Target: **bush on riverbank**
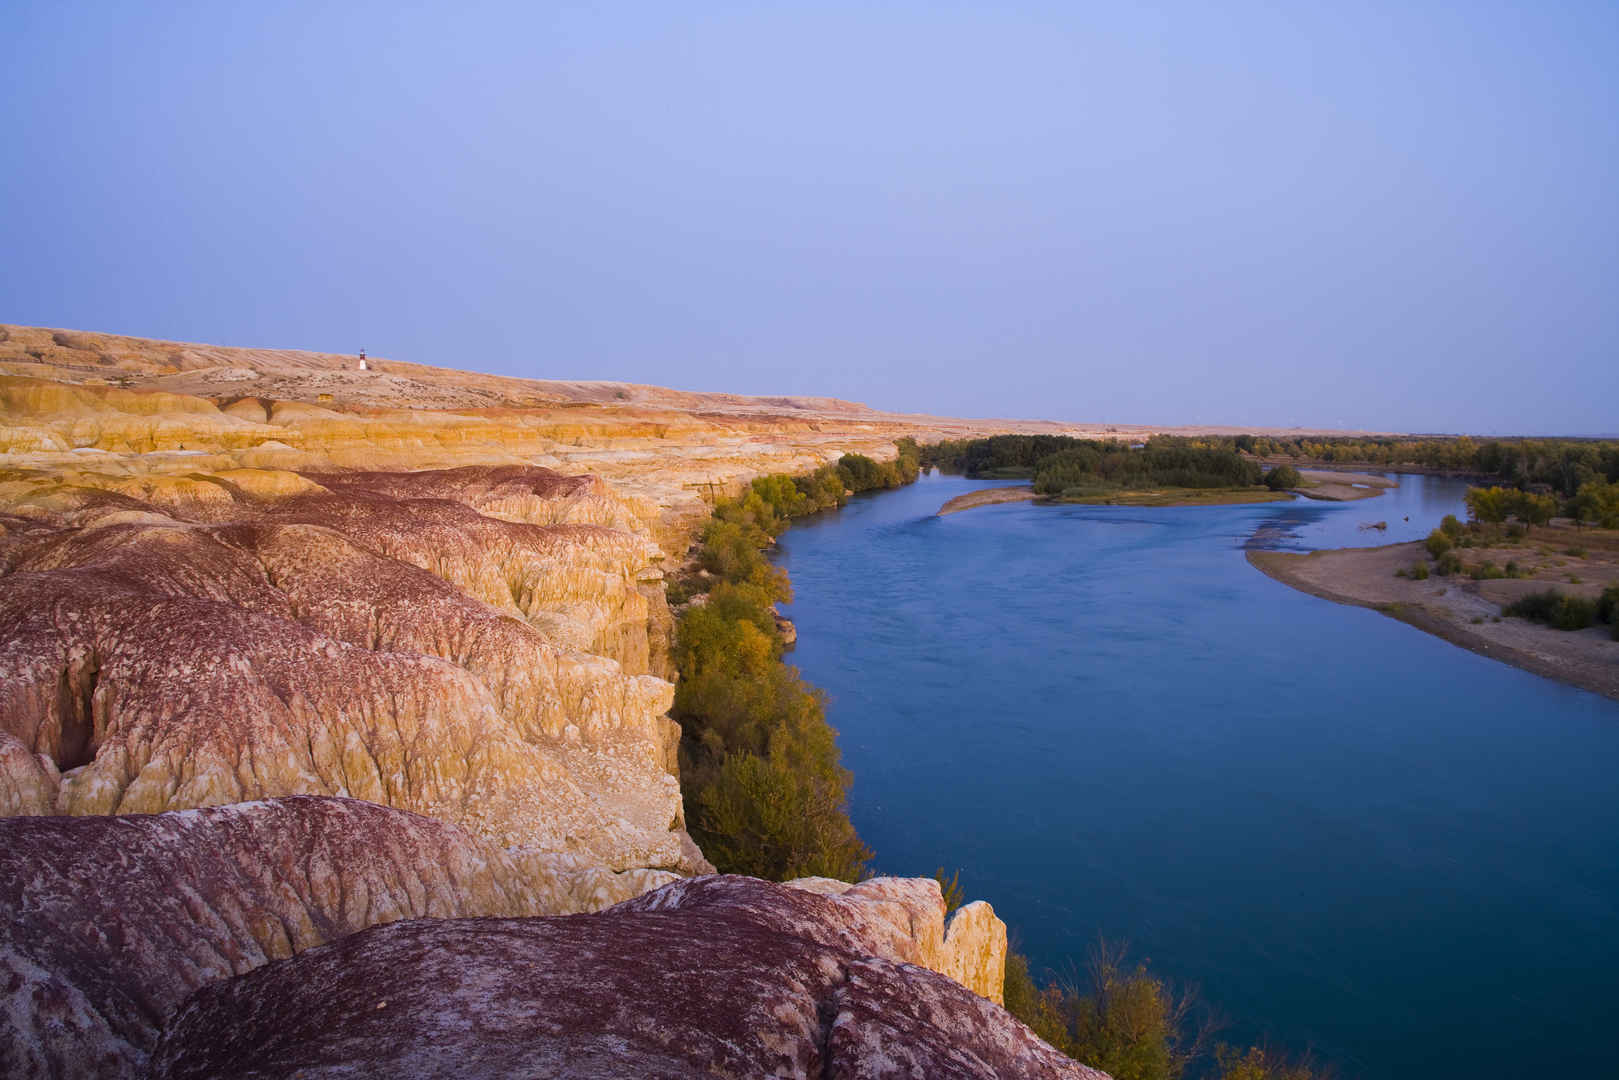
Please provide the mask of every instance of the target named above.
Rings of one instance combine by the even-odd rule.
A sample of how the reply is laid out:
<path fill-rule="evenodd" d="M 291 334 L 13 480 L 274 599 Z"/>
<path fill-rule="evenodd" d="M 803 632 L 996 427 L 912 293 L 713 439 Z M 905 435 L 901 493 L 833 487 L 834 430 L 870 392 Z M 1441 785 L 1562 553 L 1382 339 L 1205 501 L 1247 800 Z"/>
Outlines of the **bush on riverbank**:
<path fill-rule="evenodd" d="M 920 453 L 914 440 L 902 439 L 896 461 L 881 462 L 853 453 L 802 478 L 775 475 L 754 480 L 739 497 L 719 500 L 703 532 L 695 563 L 716 583 L 703 601 L 688 607 L 678 619 L 674 660 L 679 675 L 673 713 L 682 728 L 680 773 L 690 832 L 719 870 L 778 880 L 802 876 L 825 876 L 854 881 L 864 873 L 871 856 L 846 814 L 850 775 L 841 765 L 834 731 L 826 721 L 824 696 L 786 663 L 773 605 L 792 598 L 788 578 L 764 553 L 793 518 L 842 505 L 847 493 L 898 486 L 918 476 Z M 686 600 L 707 583 L 689 579 L 670 583 L 670 599 Z"/>
<path fill-rule="evenodd" d="M 1100 940 L 1092 949 L 1083 976 L 1067 982 L 1050 980 L 1040 987 L 1031 975 L 1027 959 L 1014 951 L 1008 953 L 1004 991 L 1005 1008 L 1051 1045 L 1083 1063 L 1110 1073 L 1117 1080 L 1177 1080 L 1187 1073 L 1227 1080 L 1323 1080 L 1324 1076 L 1307 1063 L 1294 1062 L 1268 1048 L 1250 1047 L 1245 1052 L 1223 1045 L 1210 1047 L 1216 1027 L 1191 991 L 1177 989 L 1151 973 L 1143 964 L 1129 965 L 1124 947 Z"/>
<path fill-rule="evenodd" d="M 1556 590 L 1547 590 L 1526 595 L 1502 609 L 1504 614 L 1547 624 L 1556 629 L 1568 631 L 1584 629 L 1598 622 L 1599 602 L 1581 597 L 1564 594 Z"/>

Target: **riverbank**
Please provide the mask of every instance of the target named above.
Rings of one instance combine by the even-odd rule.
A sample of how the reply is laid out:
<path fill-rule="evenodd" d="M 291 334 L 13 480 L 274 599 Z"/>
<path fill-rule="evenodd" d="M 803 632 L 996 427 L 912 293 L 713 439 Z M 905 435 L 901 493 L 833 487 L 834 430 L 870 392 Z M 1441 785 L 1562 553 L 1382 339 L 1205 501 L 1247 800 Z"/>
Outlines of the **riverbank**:
<path fill-rule="evenodd" d="M 1577 631 L 1560 631 L 1521 619 L 1501 617 L 1501 607 L 1526 592 L 1551 588 L 1582 595 L 1599 592 L 1605 583 L 1619 579 L 1619 568 L 1598 552 L 1587 558 L 1540 554 L 1540 549 L 1514 550 L 1514 557 L 1525 562 L 1529 578 L 1477 581 L 1458 575 L 1417 580 L 1394 575 L 1424 560 L 1426 553 L 1421 541 L 1373 548 L 1353 548 L 1303 553 L 1250 550 L 1247 561 L 1269 577 L 1304 592 L 1339 603 L 1371 608 L 1464 648 L 1546 677 L 1619 700 L 1619 643 L 1611 640 L 1606 626 Z M 1479 562 L 1490 556 L 1506 561 L 1503 554 L 1480 551 Z M 1567 545 L 1572 534 L 1559 538 Z"/>

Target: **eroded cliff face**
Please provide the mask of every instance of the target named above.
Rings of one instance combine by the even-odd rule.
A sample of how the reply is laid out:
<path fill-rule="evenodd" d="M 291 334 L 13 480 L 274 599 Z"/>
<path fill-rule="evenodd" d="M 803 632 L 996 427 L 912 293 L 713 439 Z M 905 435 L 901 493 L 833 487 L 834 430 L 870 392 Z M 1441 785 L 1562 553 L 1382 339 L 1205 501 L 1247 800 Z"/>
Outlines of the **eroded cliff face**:
<path fill-rule="evenodd" d="M 433 473 L 285 479 L 237 469 L 230 479 L 195 473 L 179 488 L 153 480 L 118 490 L 42 476 L 16 480 L 0 605 L 0 728 L 32 755 L 6 752 L 0 795 L 11 812 L 139 813 L 306 793 L 355 796 L 459 824 L 496 843 L 592 857 L 607 867 L 703 868 L 684 832 L 677 778 L 670 772 L 672 686 L 661 677 L 665 645 L 654 635 L 658 549 L 645 536 L 607 525 L 570 523 L 571 515 L 615 521 L 613 505 L 598 482 L 532 469 L 458 470 L 469 498 L 545 524 L 488 516 L 447 494 L 458 484 Z"/>
<path fill-rule="evenodd" d="M 12 813 L 149 813 L 303 792 L 358 796 L 457 823 L 494 842 L 593 859 L 605 867 L 704 868 L 682 829 L 668 665 L 672 620 L 663 598 L 662 567 L 681 560 L 711 498 L 765 472 L 804 472 L 853 449 L 884 458 L 915 425 L 832 399 L 751 399 L 605 384 L 529 382 L 373 360 L 371 371 L 354 371 L 352 357 L 219 348 L 12 326 L 0 342 L 0 811 Z"/>
<path fill-rule="evenodd" d="M 686 1063 L 812 1063 L 827 1052 L 818 1028 L 860 962 L 874 961 L 884 993 L 903 994 L 911 1010 L 961 1012 L 965 1023 L 984 1025 L 991 1046 L 1019 1061 L 1031 1041 L 1012 1020 L 949 980 L 921 975 L 919 967 L 950 974 L 961 945 L 982 949 L 977 921 L 958 911 L 945 935 L 943 900 L 933 880 L 876 879 L 826 895 L 739 878 L 689 878 L 645 870 L 613 874 L 564 856 L 504 850 L 454 826 L 355 799 L 299 797 L 164 814 L 0 819 L 0 987 L 0 1075 L 115 1078 L 142 1075 L 161 1040 L 159 1075 L 242 1075 L 247 1061 L 275 1076 L 312 1064 L 426 1076 L 436 1060 L 448 1074 L 474 1075 L 531 1061 L 559 1061 L 587 1046 L 632 1046 L 603 1075 L 634 1075 L 646 1045 L 681 1045 Z M 506 923 L 414 922 L 402 937 L 278 974 L 271 982 L 182 1005 L 197 993 L 334 941 L 354 949 L 358 931 L 402 920 L 462 920 L 472 916 L 527 917 L 599 910 L 632 897 L 614 911 L 660 917 L 584 923 L 520 917 Z M 375 993 L 394 1004 L 388 1020 L 416 1033 L 416 1042 L 390 1034 L 386 1045 L 354 1043 L 347 999 Z M 950 1026 L 934 1019 L 932 1028 L 904 1031 L 930 1055 L 969 1053 L 937 1045 Z M 305 1023 L 334 1040 L 312 1060 L 303 1049 L 278 1060 L 275 1049 L 306 1039 Z M 813 994 L 778 964 L 792 956 L 818 973 Z M 713 1056 L 737 1023 L 749 1030 L 736 1059 Z M 780 1028 L 784 1009 L 801 1011 L 814 1029 Z M 722 998 L 712 1016 L 690 996 L 697 990 Z M 884 1039 L 898 1020 L 886 1015 L 870 1022 Z M 586 926 L 578 941 L 555 927 Z M 211 1011 L 222 1007 L 243 1012 L 225 1020 Z M 845 1052 L 856 1059 L 869 1053 L 862 1043 Z M 458 1040 L 442 1035 L 468 1021 Z"/>
<path fill-rule="evenodd" d="M 750 879 L 718 877 L 676 883 L 597 914 L 551 919 L 413 921 L 370 930 L 200 991 L 172 1018 L 152 1058 L 154 1078 L 210 1077 L 248 1060 L 258 1077 L 457 1076 L 892 1078 L 1106 1078 L 1045 1045 L 1002 1009 L 949 979 L 889 953 L 886 922 L 853 920 L 847 903 Z"/>
<path fill-rule="evenodd" d="M 14 327 L 0 338 L 0 818 L 0 875 L 9 910 L 0 974 L 8 988 L 0 1073 L 133 1076 L 186 996 L 390 920 L 587 913 L 710 868 L 683 831 L 662 570 L 683 560 L 711 500 L 764 473 L 804 473 L 851 451 L 887 459 L 897 435 L 982 433 L 1007 427 L 889 416 L 833 399 L 752 399 L 599 383 L 532 382 L 383 362 L 360 374 L 342 356 L 196 346 Z M 839 1036 L 838 987 L 863 985 L 850 957 L 883 960 L 863 1002 L 934 999 L 908 963 L 941 972 L 987 999 L 1000 1000 L 1006 930 L 985 904 L 968 905 L 947 923 L 934 882 L 813 883 L 749 895 L 792 938 L 780 905 L 811 905 L 820 921 L 811 964 L 823 982 L 780 999 L 820 1025 L 799 1044 L 766 1024 L 735 1061 L 858 1071 L 895 1038 L 947 1075 L 960 1064 L 936 1031 L 911 1028 L 828 1056 Z M 726 926 L 682 918 L 685 934 L 657 961 L 633 933 L 612 960 L 684 971 Z M 666 1020 L 640 999 L 591 1045 L 653 1047 L 634 1040 Z M 172 1075 L 192 1075 L 219 1047 L 189 1034 L 165 1042 Z M 460 923 L 443 928 L 477 973 L 491 937 Z M 415 1044 L 398 1061 L 462 1075 L 457 1056 Z M 705 992 L 775 992 L 763 968 L 732 984 L 712 970 Z M 376 953 L 386 965 L 439 943 L 430 927 Z M 995 1034 L 981 1061 L 1030 1062 L 1019 1036 Z M 547 930 L 517 929 L 528 964 L 552 964 Z M 511 1060 L 538 1060 L 585 1044 L 538 1040 Z M 961 1015 L 995 1033 L 1008 1022 L 983 1001 Z M 497 1072 L 493 1041 L 452 1041 Z M 700 893 L 674 892 L 658 902 L 684 911 Z M 671 1054 L 670 1076 L 711 1059 Z M 486 1000 L 495 1028 L 510 1018 Z"/>

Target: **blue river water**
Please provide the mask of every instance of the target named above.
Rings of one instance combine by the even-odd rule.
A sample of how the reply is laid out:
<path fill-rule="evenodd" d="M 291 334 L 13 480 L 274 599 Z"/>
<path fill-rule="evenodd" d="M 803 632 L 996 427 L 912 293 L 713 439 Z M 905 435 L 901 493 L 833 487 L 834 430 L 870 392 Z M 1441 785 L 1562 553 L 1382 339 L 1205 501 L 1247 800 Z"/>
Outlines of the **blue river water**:
<path fill-rule="evenodd" d="M 985 483 L 935 475 L 792 526 L 778 556 L 793 578 L 798 645 L 789 659 L 830 695 L 829 713 L 854 780 L 850 813 L 883 872 L 922 875 L 959 867 L 968 897 L 990 899 L 1037 970 L 1073 971 L 1099 934 L 1125 942 L 1159 974 L 1190 983 L 1228 1022 L 1222 1038 L 1312 1051 L 1349 1078 L 1619 1075 L 1611 1042 L 1619 1032 L 1619 704 L 1475 655 L 1369 610 L 1325 602 L 1270 580 L 1245 563 L 1246 544 L 1301 550 L 1415 540 L 1460 506 L 1464 482 L 1407 475 L 1393 493 L 1362 502 L 1149 509 L 1012 504 L 935 517 L 944 500 Z"/>

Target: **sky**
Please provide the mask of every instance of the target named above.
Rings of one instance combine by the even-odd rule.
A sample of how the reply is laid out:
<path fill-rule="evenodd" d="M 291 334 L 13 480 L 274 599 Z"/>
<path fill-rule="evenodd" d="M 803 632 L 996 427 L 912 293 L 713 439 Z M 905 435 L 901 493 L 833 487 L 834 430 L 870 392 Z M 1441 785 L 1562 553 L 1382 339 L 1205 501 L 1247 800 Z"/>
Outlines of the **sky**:
<path fill-rule="evenodd" d="M 0 321 L 213 343 L 355 352 L 519 376 L 618 379 L 700 390 L 834 395 L 900 411 L 1104 422 L 1562 434 L 1619 433 L 1619 4 L 1566 2 L 881 3 L 103 3 L 11 0 L 0 7 L 6 55 L 0 79 Z"/>

